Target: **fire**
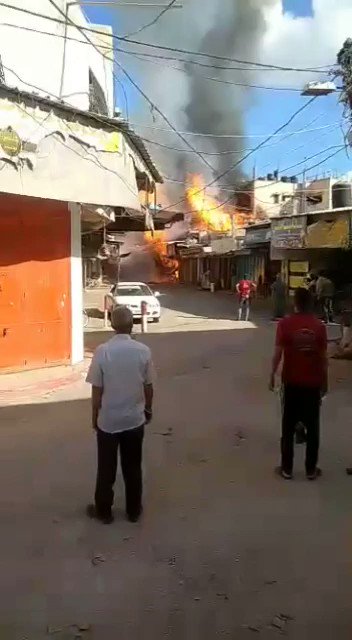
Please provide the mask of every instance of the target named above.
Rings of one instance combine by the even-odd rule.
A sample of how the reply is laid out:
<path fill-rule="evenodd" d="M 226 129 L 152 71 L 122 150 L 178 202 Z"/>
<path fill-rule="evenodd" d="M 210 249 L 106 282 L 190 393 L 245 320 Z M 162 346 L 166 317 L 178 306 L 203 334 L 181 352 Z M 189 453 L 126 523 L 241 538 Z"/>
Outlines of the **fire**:
<path fill-rule="evenodd" d="M 176 280 L 178 277 L 178 271 L 179 265 L 178 260 L 167 255 L 167 240 L 165 231 L 146 232 L 144 234 L 144 238 L 150 249 L 152 251 L 154 260 L 161 279 L 172 280 Z"/>
<path fill-rule="evenodd" d="M 203 178 L 199 175 L 193 175 L 191 178 L 191 184 L 187 190 L 187 197 L 192 210 L 192 216 L 193 218 L 192 225 L 207 230 L 227 233 L 232 231 L 232 224 L 231 215 L 226 211 L 224 206 L 219 204 L 215 198 L 205 193 Z"/>
<path fill-rule="evenodd" d="M 203 230 L 227 233 L 232 232 L 233 228 L 237 228 L 245 226 L 250 221 L 251 216 L 241 213 L 232 207 L 230 213 L 228 206 L 218 203 L 217 199 L 206 193 L 204 180 L 201 175 L 196 174 L 191 176 L 191 184 L 186 191 L 188 200 L 192 210 L 192 227 Z"/>

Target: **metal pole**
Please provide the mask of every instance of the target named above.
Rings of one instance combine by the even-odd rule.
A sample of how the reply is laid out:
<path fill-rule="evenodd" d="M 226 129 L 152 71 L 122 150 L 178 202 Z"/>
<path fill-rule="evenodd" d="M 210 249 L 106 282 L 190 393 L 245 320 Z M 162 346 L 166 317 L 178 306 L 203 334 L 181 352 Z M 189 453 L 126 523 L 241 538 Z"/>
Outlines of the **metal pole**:
<path fill-rule="evenodd" d="M 141 332 L 143 333 L 147 333 L 148 331 L 148 324 L 147 309 L 147 305 L 146 301 L 142 301 L 141 304 Z"/>

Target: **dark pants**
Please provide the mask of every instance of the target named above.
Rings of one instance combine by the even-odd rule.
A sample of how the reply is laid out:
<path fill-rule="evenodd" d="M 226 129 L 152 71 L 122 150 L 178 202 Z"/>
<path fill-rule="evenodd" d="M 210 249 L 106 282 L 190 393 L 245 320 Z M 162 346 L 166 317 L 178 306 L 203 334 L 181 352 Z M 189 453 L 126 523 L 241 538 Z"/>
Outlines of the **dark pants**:
<path fill-rule="evenodd" d="M 95 498 L 97 512 L 101 517 L 110 516 L 114 498 L 113 488 L 116 480 L 118 448 L 120 447 L 120 459 L 125 486 L 126 506 L 126 513 L 130 516 L 139 516 L 142 506 L 142 449 L 144 433 L 144 426 L 135 429 L 113 434 L 106 433 L 100 430 L 97 431 L 98 458 L 98 465 Z"/>
<path fill-rule="evenodd" d="M 283 403 L 282 426 L 281 450 L 282 460 L 281 465 L 283 470 L 287 473 L 291 474 L 293 469 L 294 449 L 294 439 L 296 426 L 299 422 L 303 423 L 306 429 L 306 470 L 307 474 L 311 474 L 315 471 L 318 460 L 320 428 L 320 419 L 321 391 L 317 388 L 313 388 L 285 385 L 283 389 Z"/>
<path fill-rule="evenodd" d="M 242 320 L 242 313 L 244 310 L 245 314 L 245 319 L 247 322 L 249 318 L 250 306 L 250 299 L 248 298 L 242 298 L 244 299 L 240 299 L 239 303 L 238 316 L 238 320 Z"/>

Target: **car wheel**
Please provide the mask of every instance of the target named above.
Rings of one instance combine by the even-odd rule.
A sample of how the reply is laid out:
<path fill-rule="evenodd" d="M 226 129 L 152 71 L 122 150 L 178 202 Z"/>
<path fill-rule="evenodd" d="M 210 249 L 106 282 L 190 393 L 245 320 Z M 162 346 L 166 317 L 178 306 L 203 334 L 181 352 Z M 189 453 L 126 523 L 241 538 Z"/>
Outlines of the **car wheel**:
<path fill-rule="evenodd" d="M 156 317 L 158 318 L 153 318 L 153 323 L 159 323 L 160 321 L 160 317 Z"/>

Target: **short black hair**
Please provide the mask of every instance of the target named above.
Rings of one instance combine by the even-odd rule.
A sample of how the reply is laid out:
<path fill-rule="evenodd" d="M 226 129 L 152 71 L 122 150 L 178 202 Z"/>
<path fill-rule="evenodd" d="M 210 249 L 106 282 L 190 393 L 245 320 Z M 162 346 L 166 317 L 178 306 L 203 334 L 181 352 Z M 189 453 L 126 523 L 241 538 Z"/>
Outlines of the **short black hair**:
<path fill-rule="evenodd" d="M 294 302 L 295 306 L 299 312 L 310 312 L 313 307 L 313 300 L 310 291 L 302 287 L 300 287 L 295 290 L 294 295 Z"/>

